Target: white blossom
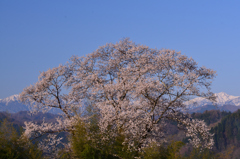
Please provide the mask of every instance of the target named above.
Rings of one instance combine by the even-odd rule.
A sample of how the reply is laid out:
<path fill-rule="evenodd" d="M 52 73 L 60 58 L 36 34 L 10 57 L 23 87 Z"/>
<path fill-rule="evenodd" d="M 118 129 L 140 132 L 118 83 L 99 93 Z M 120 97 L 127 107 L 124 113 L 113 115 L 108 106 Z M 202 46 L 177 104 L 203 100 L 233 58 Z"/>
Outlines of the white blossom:
<path fill-rule="evenodd" d="M 109 131 L 110 125 L 112 134 L 117 133 L 120 129 L 125 131 L 122 133 L 127 137 L 125 143 L 132 147 L 137 140 L 139 148 L 146 146 L 153 141 L 163 142 L 164 136 L 163 132 L 165 124 L 164 123 L 166 119 L 181 122 L 185 120 L 186 116 L 180 115 L 185 108 L 184 101 L 196 96 L 203 97 L 214 101 L 214 96 L 210 89 L 211 82 L 215 75 L 215 71 L 202 67 L 198 67 L 196 62 L 193 59 L 172 50 L 162 49 L 164 50 L 151 49 L 146 46 L 138 45 L 126 39 L 116 44 L 107 44 L 101 47 L 94 52 L 84 57 L 80 58 L 76 56 L 72 58 L 72 66 L 75 71 L 74 76 L 70 81 L 73 87 L 72 92 L 76 99 L 82 100 L 87 98 L 89 100 L 94 101 L 96 107 L 100 110 L 101 116 L 99 124 L 102 131 Z M 197 140 L 193 137 L 193 144 L 196 145 Z M 200 135 L 205 135 L 206 130 Z M 203 146 L 210 147 L 207 143 Z M 203 140 L 208 142 L 211 140 Z"/>
<path fill-rule="evenodd" d="M 181 112 L 187 107 L 183 103 L 195 96 L 204 97 L 213 101 L 215 97 L 210 89 L 212 80 L 216 75 L 215 71 L 204 67 L 199 67 L 193 59 L 173 50 L 164 49 L 160 50 L 156 49 L 152 49 L 146 46 L 136 44 L 126 39 L 114 44 L 107 44 L 101 47 L 92 53 L 84 57 L 73 56 L 68 64 L 64 66 L 60 66 L 41 73 L 39 80 L 35 85 L 26 88 L 21 94 L 21 100 L 26 103 L 29 103 L 34 111 L 47 111 L 52 108 L 58 108 L 64 113 L 63 119 L 59 119 L 58 124 L 43 123 L 37 126 L 33 123 L 26 123 L 26 127 L 25 135 L 30 136 L 37 132 L 41 134 L 41 131 L 46 132 L 69 131 L 72 126 L 72 120 L 79 111 L 83 110 L 83 101 L 90 101 L 98 109 L 100 114 L 99 125 L 101 132 L 110 135 L 105 137 L 106 140 L 114 138 L 118 133 L 122 133 L 126 137 L 123 144 L 127 144 L 130 149 L 135 149 L 140 150 L 152 142 L 156 142 L 160 144 L 165 141 L 165 135 L 163 130 L 166 128 L 165 120 L 172 120 L 176 121 L 187 130 L 186 135 L 191 137 L 190 142 L 197 147 L 200 143 L 207 148 L 211 148 L 213 144 L 212 135 L 207 131 L 209 130 L 203 121 L 194 120 L 190 120 L 188 115 L 185 115 Z M 67 88 L 66 94 L 62 93 L 63 88 Z"/>

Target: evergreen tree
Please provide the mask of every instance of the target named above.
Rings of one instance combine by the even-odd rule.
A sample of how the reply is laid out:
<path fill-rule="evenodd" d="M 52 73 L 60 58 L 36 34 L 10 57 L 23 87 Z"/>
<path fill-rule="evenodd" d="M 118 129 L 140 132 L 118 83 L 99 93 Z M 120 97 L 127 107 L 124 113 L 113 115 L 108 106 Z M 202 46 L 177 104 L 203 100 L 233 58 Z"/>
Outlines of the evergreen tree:
<path fill-rule="evenodd" d="M 37 146 L 31 143 L 27 138 L 21 137 L 20 132 L 17 131 L 16 128 L 14 128 L 12 123 L 8 122 L 6 119 L 2 121 L 0 125 L 0 158 L 3 159 L 38 159 L 42 158 L 42 154 L 40 150 L 38 150 Z M 20 129 L 19 127 L 18 130 Z"/>

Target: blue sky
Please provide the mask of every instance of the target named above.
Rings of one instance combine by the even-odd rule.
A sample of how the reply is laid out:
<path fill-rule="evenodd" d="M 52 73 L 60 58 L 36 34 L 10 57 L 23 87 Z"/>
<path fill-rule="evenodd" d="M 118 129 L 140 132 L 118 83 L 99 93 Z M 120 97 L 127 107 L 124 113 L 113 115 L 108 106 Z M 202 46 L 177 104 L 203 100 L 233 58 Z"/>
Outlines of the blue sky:
<path fill-rule="evenodd" d="M 129 37 L 134 42 L 146 45 L 150 47 L 159 49 L 164 48 L 173 49 L 193 58 L 201 66 L 205 66 L 213 69 L 217 71 L 218 76 L 213 82 L 212 91 L 216 93 L 221 92 L 240 96 L 240 6 L 240 1 L 206 0 L 197 1 L 185 0 L 146 1 L 136 0 L 95 1 L 91 0 L 87 1 L 71 0 L 44 0 L 40 1 L 26 0 L 0 0 L 0 99 L 19 93 L 27 86 L 36 82 L 40 71 L 44 71 L 62 64 L 66 63 L 72 55 L 76 55 L 83 56 L 95 50 L 100 46 L 110 42 L 114 43 L 125 37 Z"/>

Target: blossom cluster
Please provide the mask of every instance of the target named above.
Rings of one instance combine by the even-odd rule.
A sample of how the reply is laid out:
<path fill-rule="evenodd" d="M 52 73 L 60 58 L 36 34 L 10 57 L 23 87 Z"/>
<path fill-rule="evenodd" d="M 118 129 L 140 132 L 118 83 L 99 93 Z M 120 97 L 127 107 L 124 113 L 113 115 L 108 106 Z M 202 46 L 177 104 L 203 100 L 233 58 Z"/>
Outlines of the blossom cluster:
<path fill-rule="evenodd" d="M 52 108 L 60 109 L 63 113 L 63 118 L 70 120 L 80 112 L 84 111 L 84 101 L 90 101 L 99 112 L 100 116 L 98 125 L 102 133 L 111 135 L 105 139 L 110 139 L 120 133 L 125 136 L 125 140 L 123 144 L 127 144 L 131 150 L 133 148 L 139 150 L 153 142 L 162 143 L 165 139 L 164 129 L 166 120 L 174 120 L 186 127 L 186 131 L 187 136 L 191 137 L 190 142 L 197 147 L 200 143 L 207 148 L 211 148 L 213 143 L 212 136 L 202 121 L 186 119 L 187 115 L 183 116 L 183 110 L 186 109 L 184 102 L 196 96 L 203 97 L 214 101 L 214 95 L 210 88 L 212 80 L 216 75 L 215 71 L 204 67 L 199 67 L 193 59 L 173 50 L 164 49 L 160 50 L 156 49 L 152 49 L 143 45 L 138 45 L 128 39 L 125 39 L 115 44 L 107 44 L 101 47 L 92 53 L 84 57 L 73 56 L 70 62 L 64 66 L 60 66 L 41 73 L 39 80 L 36 84 L 25 89 L 21 94 L 21 100 L 30 104 L 34 111 L 47 111 Z M 67 127 L 72 127 L 71 122 L 64 122 L 59 125 L 43 123 L 42 125 L 38 125 L 31 123 L 26 123 L 26 134 L 30 136 L 34 132 L 45 131 L 45 127 L 50 131 L 68 131 Z"/>

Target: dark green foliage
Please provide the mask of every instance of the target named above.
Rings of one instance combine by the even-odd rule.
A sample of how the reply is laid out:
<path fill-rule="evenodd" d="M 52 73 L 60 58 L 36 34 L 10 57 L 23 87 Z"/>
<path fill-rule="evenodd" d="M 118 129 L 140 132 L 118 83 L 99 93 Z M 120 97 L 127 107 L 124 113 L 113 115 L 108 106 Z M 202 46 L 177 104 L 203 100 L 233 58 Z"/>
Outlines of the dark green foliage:
<path fill-rule="evenodd" d="M 216 148 L 220 151 L 225 150 L 228 146 L 233 145 L 239 147 L 240 145 L 240 110 L 239 110 L 234 113 L 223 118 L 219 124 L 215 127 L 211 129 L 211 132 L 214 133 L 214 139 Z"/>
<path fill-rule="evenodd" d="M 214 152 L 208 149 L 201 150 L 199 149 L 193 149 L 188 157 L 185 158 L 190 159 L 216 159 L 218 158 L 216 154 L 214 154 Z"/>
<path fill-rule="evenodd" d="M 192 116 L 193 118 L 203 120 L 205 121 L 207 125 L 211 125 L 210 124 L 218 122 L 220 119 L 226 116 L 231 114 L 231 112 L 228 112 L 224 111 L 220 112 L 220 110 L 207 110 L 202 113 L 193 113 Z"/>
<path fill-rule="evenodd" d="M 22 137 L 21 139 L 20 134 L 15 128 L 14 128 L 12 123 L 11 123 L 6 120 L 5 119 L 2 123 L 1 121 L 0 130 L 0 158 L 3 159 L 38 159 L 42 158 L 42 153 L 37 148 L 37 146 L 28 141 L 26 138 Z"/>
<path fill-rule="evenodd" d="M 87 130 L 85 127 L 85 123 L 84 123 L 80 121 L 79 122 L 76 126 L 76 130 L 74 133 L 71 138 L 71 142 L 72 146 L 73 154 L 72 154 L 74 158 L 87 159 L 113 159 L 117 158 L 110 154 L 111 149 L 112 148 L 107 146 L 108 143 L 101 143 L 101 136 L 98 134 L 90 136 L 87 134 Z M 92 129 L 92 133 L 97 133 L 97 129 L 93 130 Z M 91 137 L 91 140 L 88 139 L 88 137 Z M 91 126 L 95 127 L 95 125 L 93 125 Z"/>
<path fill-rule="evenodd" d="M 179 152 L 181 148 L 181 147 L 185 145 L 183 142 L 179 141 L 173 141 L 166 147 L 162 146 L 158 146 L 155 144 L 150 145 L 149 147 L 145 148 L 143 157 L 145 158 L 143 159 L 180 159 L 182 158 Z"/>

